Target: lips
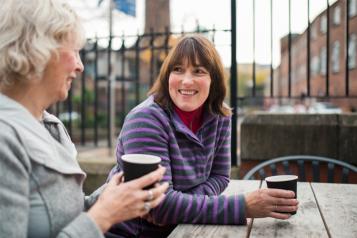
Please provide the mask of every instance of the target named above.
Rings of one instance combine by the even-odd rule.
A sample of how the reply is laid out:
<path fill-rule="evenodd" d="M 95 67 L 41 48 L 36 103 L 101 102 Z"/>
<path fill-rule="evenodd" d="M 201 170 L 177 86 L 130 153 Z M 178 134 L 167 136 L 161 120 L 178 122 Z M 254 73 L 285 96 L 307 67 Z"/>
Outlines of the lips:
<path fill-rule="evenodd" d="M 180 89 L 177 91 L 182 95 L 188 96 L 192 96 L 198 93 L 198 91 L 196 90 Z"/>
<path fill-rule="evenodd" d="M 68 76 L 67 83 L 67 87 L 70 88 L 73 81 L 74 79 L 75 81 L 76 77 L 70 76 L 69 78 Z"/>

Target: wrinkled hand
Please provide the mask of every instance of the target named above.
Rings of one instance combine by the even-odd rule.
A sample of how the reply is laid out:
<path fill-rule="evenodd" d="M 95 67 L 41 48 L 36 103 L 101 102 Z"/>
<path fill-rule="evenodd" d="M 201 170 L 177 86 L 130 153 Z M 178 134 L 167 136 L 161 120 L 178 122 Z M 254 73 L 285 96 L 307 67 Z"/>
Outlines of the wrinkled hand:
<path fill-rule="evenodd" d="M 148 213 L 143 216 L 141 217 L 144 219 L 150 223 L 151 223 L 158 226 L 165 226 L 165 224 L 161 224 L 156 222 L 155 221 L 153 217 L 150 213 Z M 159 186 L 159 184 L 156 184 L 155 187 Z"/>
<path fill-rule="evenodd" d="M 88 212 L 88 215 L 92 217 L 101 228 L 103 232 L 107 231 L 113 224 L 122 222 L 136 217 L 143 216 L 149 212 L 150 208 L 156 207 L 161 202 L 164 197 L 164 193 L 168 187 L 168 183 L 165 183 L 158 185 L 149 192 L 148 190 L 143 190 L 143 188 L 156 182 L 161 180 L 165 172 L 165 168 L 162 167 L 140 178 L 122 184 L 123 173 L 115 174 L 111 179 L 102 193 L 99 197 L 98 200 Z M 150 201 L 146 200 L 151 197 Z"/>
<path fill-rule="evenodd" d="M 298 210 L 298 201 L 293 197 L 295 196 L 294 192 L 280 189 L 274 189 L 264 188 L 252 192 L 245 195 L 246 207 L 246 218 L 252 218 L 271 217 L 279 219 L 287 219 L 291 216 L 290 214 L 280 213 L 281 212 L 292 212 Z"/>

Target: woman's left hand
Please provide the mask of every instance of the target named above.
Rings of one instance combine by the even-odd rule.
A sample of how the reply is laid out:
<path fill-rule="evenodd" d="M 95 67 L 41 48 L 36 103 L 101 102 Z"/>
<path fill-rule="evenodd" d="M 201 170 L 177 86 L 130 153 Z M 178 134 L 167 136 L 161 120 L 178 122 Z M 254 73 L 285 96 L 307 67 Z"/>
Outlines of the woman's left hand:
<path fill-rule="evenodd" d="M 246 217 L 250 218 L 271 217 L 279 219 L 288 219 L 291 215 L 287 213 L 280 213 L 283 212 L 292 212 L 298 210 L 298 201 L 294 197 L 295 195 L 293 191 L 289 191 L 280 189 L 276 189 L 264 188 L 252 192 L 245 195 L 246 207 Z"/>

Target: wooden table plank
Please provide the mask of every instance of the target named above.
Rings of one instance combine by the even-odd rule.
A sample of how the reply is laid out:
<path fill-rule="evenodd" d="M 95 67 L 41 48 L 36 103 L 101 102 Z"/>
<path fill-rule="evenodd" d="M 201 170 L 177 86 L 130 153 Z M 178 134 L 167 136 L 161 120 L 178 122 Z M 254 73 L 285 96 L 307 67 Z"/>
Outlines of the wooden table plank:
<path fill-rule="evenodd" d="M 181 224 L 170 234 L 169 238 L 179 237 L 186 238 L 192 237 L 203 238 L 217 238 L 222 237 L 226 238 L 233 237 L 245 237 L 247 233 L 248 226 L 229 225 L 197 225 Z M 232 180 L 229 184 L 227 188 L 224 192 L 224 194 L 229 195 L 237 194 L 242 193 L 253 191 L 259 188 L 260 185 L 260 181 L 254 181 L 250 180 L 244 181 L 238 181 Z"/>
<path fill-rule="evenodd" d="M 357 185 L 353 184 L 336 184 L 316 183 L 312 183 L 311 185 L 315 194 L 321 212 L 331 236 L 340 238 L 347 237 L 345 238 L 357 237 Z"/>
<path fill-rule="evenodd" d="M 299 182 L 297 186 L 297 194 L 299 202 L 299 208 L 296 214 L 287 220 L 282 220 L 271 218 L 262 218 L 254 219 L 251 232 L 250 237 L 298 237 L 317 237 L 319 238 L 328 237 L 328 234 L 326 230 L 319 212 L 311 187 L 309 183 L 303 183 Z M 265 182 L 262 187 L 266 187 Z"/>

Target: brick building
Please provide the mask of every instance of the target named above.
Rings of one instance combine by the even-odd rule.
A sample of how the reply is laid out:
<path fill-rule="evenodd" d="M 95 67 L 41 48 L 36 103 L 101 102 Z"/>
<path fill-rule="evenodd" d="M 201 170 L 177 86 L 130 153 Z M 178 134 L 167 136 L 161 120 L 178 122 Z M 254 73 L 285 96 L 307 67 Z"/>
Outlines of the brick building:
<path fill-rule="evenodd" d="M 339 0 L 329 7 L 329 22 L 327 18 L 327 9 L 318 15 L 310 24 L 310 96 L 315 97 L 341 97 L 341 99 L 330 99 L 331 102 L 339 106 L 345 111 L 355 110 L 357 107 L 357 99 L 346 99 L 346 79 L 345 75 L 346 69 L 346 0 Z M 291 97 L 298 97 L 302 95 L 307 95 L 307 50 L 308 52 L 307 41 L 308 34 L 307 29 L 301 34 L 291 34 Z M 357 0 L 349 0 L 349 14 L 348 12 L 349 26 L 348 72 L 349 78 L 349 96 L 357 96 Z M 275 81 L 275 95 L 284 96 L 288 96 L 289 61 L 288 36 L 281 38 L 281 63 L 277 70 L 279 79 Z M 327 33 L 329 33 L 329 46 L 327 49 Z M 328 91 L 326 81 L 327 75 L 329 79 Z M 327 57 L 329 64 L 327 68 Z"/>

